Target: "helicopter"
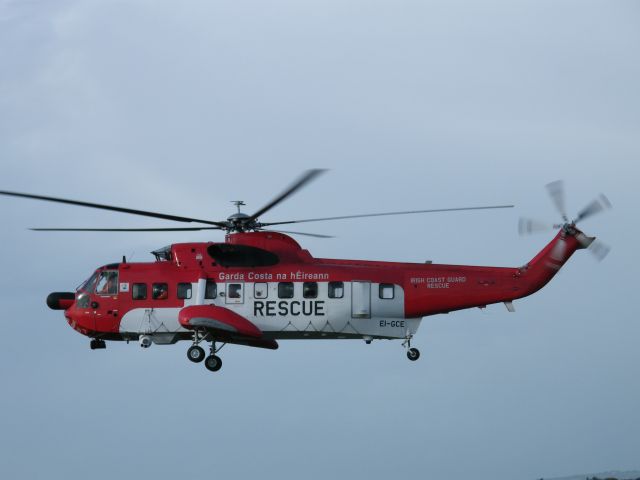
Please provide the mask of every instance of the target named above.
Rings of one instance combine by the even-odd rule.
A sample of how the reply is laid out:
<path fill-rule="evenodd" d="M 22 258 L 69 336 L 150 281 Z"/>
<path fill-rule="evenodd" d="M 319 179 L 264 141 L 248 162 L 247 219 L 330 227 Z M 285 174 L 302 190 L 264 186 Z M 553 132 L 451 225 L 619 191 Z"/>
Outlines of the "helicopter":
<path fill-rule="evenodd" d="M 279 230 L 284 225 L 369 217 L 513 208 L 513 204 L 387 212 L 270 222 L 259 220 L 268 212 L 322 174 L 325 170 L 313 169 L 305 172 L 285 190 L 253 214 L 242 213 L 243 201 L 233 201 L 238 210 L 225 220 L 217 221 L 172 215 L 61 198 L 0 190 L 0 195 L 52 202 L 194 224 L 197 226 L 156 228 L 31 228 L 36 231 L 146 232 L 219 230 L 226 233 L 224 242 L 177 243 L 152 251 L 155 261 L 134 263 L 127 260 L 100 266 L 74 292 L 53 292 L 45 299 L 49 308 L 63 311 L 67 323 L 76 331 L 90 338 L 90 349 L 105 349 L 107 341 L 137 341 L 142 348 L 188 341 L 187 358 L 194 363 L 204 362 L 205 368 L 214 373 L 222 368 L 220 349 L 229 344 L 276 350 L 282 340 L 311 340 L 356 339 L 370 343 L 374 340 L 401 340 L 409 360 L 417 361 L 421 352 L 410 344 L 424 317 L 503 302 L 509 312 L 515 312 L 513 301 L 536 293 L 551 280 L 577 250 L 589 248 L 599 260 L 605 257 L 610 248 L 579 230 L 576 223 L 612 207 L 607 198 L 602 194 L 570 220 L 565 211 L 563 182 L 559 181 L 547 185 L 547 190 L 562 219 L 562 223 L 551 225 L 529 219 L 520 219 L 520 234 L 527 234 L 549 229 L 557 229 L 555 236 L 533 259 L 519 267 L 491 267 L 316 258 L 293 239 L 292 235 L 331 238 L 327 235 Z"/>

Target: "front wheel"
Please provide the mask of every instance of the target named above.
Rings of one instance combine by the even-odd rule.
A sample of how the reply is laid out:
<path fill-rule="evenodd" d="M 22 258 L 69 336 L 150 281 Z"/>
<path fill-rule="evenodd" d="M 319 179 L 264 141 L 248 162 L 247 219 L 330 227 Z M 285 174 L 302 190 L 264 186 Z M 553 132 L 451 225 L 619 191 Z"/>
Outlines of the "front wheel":
<path fill-rule="evenodd" d="M 222 366 L 222 361 L 219 356 L 213 355 L 209 355 L 205 360 L 205 367 L 209 370 L 213 372 L 216 372 L 220 370 Z"/>
<path fill-rule="evenodd" d="M 419 359 L 420 355 L 420 353 L 418 349 L 416 348 L 410 348 L 407 352 L 407 358 L 411 361 L 415 361 Z"/>
<path fill-rule="evenodd" d="M 91 350 L 100 349 L 106 349 L 106 343 L 104 340 L 98 339 L 92 339 L 90 342 L 90 348 Z"/>
<path fill-rule="evenodd" d="M 196 345 L 193 345 L 188 349 L 187 354 L 189 360 L 195 363 L 198 363 L 203 361 L 205 357 L 205 353 L 204 349 Z"/>

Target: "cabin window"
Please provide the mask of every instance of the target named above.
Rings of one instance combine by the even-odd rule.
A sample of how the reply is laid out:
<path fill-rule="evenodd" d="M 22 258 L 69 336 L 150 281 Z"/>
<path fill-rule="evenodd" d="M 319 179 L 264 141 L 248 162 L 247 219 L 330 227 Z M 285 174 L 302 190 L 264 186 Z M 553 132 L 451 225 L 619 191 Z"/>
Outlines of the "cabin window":
<path fill-rule="evenodd" d="M 215 299 L 217 296 L 217 285 L 215 281 L 207 279 L 205 289 L 205 299 Z"/>
<path fill-rule="evenodd" d="M 228 297 L 234 299 L 240 299 L 241 297 L 242 288 L 242 284 L 229 284 L 228 287 L 227 291 L 228 293 Z"/>
<path fill-rule="evenodd" d="M 154 283 L 152 286 L 152 298 L 156 300 L 163 300 L 168 298 L 168 283 Z"/>
<path fill-rule="evenodd" d="M 177 297 L 180 299 L 191 299 L 192 297 L 192 284 L 190 283 L 179 283 L 177 289 Z"/>
<path fill-rule="evenodd" d="M 294 294 L 294 284 L 291 282 L 280 282 L 278 285 L 278 297 L 281 298 L 293 298 Z"/>
<path fill-rule="evenodd" d="M 328 294 L 329 298 L 343 298 L 344 294 L 344 283 L 342 282 L 329 282 L 328 287 Z"/>
<path fill-rule="evenodd" d="M 95 292 L 99 295 L 116 295 L 118 292 L 118 271 L 102 271 L 96 285 Z"/>
<path fill-rule="evenodd" d="M 143 300 L 147 298 L 147 285 L 144 283 L 134 283 L 132 286 L 132 296 L 133 300 Z"/>
<path fill-rule="evenodd" d="M 379 298 L 382 299 L 393 299 L 394 297 L 394 285 L 392 284 L 384 284 L 384 283 L 379 285 Z"/>
<path fill-rule="evenodd" d="M 318 294 L 318 284 L 315 282 L 304 282 L 303 287 L 303 297 L 306 298 L 317 298 Z"/>
<path fill-rule="evenodd" d="M 259 299 L 264 299 L 268 297 L 268 287 L 267 283 L 255 283 L 254 286 L 254 298 Z"/>

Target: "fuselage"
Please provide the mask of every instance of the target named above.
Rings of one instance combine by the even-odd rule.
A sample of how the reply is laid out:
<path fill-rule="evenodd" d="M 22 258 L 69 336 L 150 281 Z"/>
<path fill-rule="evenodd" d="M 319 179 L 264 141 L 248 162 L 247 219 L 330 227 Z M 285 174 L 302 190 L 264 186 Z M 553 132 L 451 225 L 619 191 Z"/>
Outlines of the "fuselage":
<path fill-rule="evenodd" d="M 239 233 L 228 235 L 224 243 L 181 243 L 156 252 L 156 261 L 147 263 L 120 263 L 102 266 L 77 291 L 73 302 L 66 306 L 65 317 L 74 329 L 90 337 L 111 340 L 132 340 L 148 334 L 156 344 L 170 344 L 182 339 L 192 339 L 193 332 L 183 327 L 178 320 L 181 309 L 195 305 L 214 305 L 234 312 L 250 321 L 269 339 L 410 338 L 416 333 L 422 317 L 457 310 L 513 300 L 531 294 L 546 284 L 580 245 L 574 236 L 561 231 L 533 260 L 522 267 L 486 267 L 328 259 L 314 257 L 294 240 L 283 234 L 271 232 Z M 561 240 L 564 246 L 561 253 L 556 246 Z"/>

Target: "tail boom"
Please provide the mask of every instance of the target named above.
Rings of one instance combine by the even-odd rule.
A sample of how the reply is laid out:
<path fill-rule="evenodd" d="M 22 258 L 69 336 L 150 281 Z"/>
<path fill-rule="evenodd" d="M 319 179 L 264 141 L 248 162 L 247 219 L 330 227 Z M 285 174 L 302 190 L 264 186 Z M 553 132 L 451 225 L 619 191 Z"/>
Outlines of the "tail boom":
<path fill-rule="evenodd" d="M 531 261 L 518 268 L 461 266 L 449 265 L 425 265 L 418 270 L 409 272 L 406 280 L 405 299 L 406 303 L 405 312 L 408 317 L 419 317 L 475 307 L 482 307 L 495 303 L 508 302 L 531 295 L 545 286 L 557 273 L 577 250 L 588 247 L 595 239 L 588 237 L 571 225 L 565 225 L 548 245 L 543 248 Z"/>

